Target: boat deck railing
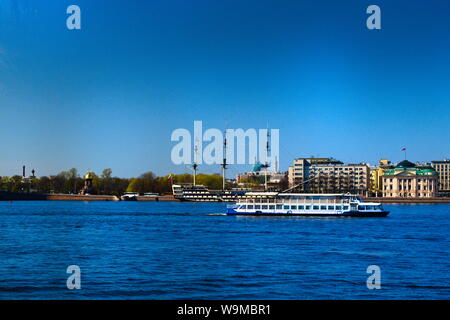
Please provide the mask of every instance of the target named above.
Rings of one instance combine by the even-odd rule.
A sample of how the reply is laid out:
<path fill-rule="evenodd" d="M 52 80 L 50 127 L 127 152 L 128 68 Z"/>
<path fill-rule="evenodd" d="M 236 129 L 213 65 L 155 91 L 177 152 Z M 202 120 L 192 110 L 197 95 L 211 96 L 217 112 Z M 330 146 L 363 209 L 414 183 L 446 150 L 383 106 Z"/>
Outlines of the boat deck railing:
<path fill-rule="evenodd" d="M 294 204 L 348 204 L 350 203 L 349 199 L 240 199 L 239 202 L 241 204 Z"/>

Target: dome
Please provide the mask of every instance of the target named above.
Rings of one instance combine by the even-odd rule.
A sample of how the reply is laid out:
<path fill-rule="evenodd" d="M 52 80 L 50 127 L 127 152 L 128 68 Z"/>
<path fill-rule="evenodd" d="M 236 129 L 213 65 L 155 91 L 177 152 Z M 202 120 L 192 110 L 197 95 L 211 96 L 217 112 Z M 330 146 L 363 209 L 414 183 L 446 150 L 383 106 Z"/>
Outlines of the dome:
<path fill-rule="evenodd" d="M 262 169 L 264 165 L 259 162 L 256 162 L 254 166 L 253 165 L 253 170 L 251 171 L 256 172 L 262 171 L 260 170 Z"/>
<path fill-rule="evenodd" d="M 93 179 L 94 175 L 93 173 L 88 171 L 85 176 L 84 178 L 86 179 L 84 180 Z"/>
<path fill-rule="evenodd" d="M 413 163 L 407 160 L 403 160 L 405 161 L 402 161 L 395 166 L 397 167 L 415 167 L 417 166 Z"/>

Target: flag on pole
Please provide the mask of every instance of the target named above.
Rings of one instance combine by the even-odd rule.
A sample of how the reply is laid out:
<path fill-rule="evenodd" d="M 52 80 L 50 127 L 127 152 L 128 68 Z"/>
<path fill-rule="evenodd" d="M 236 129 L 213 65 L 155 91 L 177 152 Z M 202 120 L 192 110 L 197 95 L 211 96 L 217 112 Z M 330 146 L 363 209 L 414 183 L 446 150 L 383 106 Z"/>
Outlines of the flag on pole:
<path fill-rule="evenodd" d="M 169 182 L 173 182 L 173 178 L 172 174 L 170 174 L 167 180 Z"/>
<path fill-rule="evenodd" d="M 402 148 L 401 152 L 402 151 L 406 151 L 406 148 Z"/>

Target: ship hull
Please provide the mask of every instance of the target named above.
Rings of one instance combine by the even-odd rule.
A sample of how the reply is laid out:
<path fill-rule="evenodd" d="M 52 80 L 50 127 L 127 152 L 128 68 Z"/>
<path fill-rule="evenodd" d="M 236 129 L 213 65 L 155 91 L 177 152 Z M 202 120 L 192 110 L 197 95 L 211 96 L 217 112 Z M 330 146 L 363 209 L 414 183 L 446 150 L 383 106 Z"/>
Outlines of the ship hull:
<path fill-rule="evenodd" d="M 353 217 L 386 217 L 389 213 L 389 211 L 371 212 L 364 212 L 352 211 L 340 213 L 288 213 L 284 212 L 276 213 L 253 212 L 239 212 L 233 209 L 228 209 L 226 215 L 243 216 L 271 217 L 286 216 L 308 216 L 319 217 L 324 216 L 328 217 L 332 216 Z"/>

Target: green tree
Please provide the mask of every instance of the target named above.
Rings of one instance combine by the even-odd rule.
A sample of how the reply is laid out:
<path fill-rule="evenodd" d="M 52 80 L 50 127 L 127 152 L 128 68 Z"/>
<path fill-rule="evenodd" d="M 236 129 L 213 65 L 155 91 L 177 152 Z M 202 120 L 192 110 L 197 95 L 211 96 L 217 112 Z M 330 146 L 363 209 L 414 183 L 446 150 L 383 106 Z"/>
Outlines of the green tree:
<path fill-rule="evenodd" d="M 111 168 L 107 168 L 102 171 L 102 173 L 101 178 L 106 179 L 110 179 L 112 176 L 112 170 Z"/>
<path fill-rule="evenodd" d="M 22 180 L 22 176 L 18 175 L 15 175 L 10 178 L 10 190 L 8 191 L 15 192 L 20 192 L 24 191 L 24 187 L 25 187 Z"/>

